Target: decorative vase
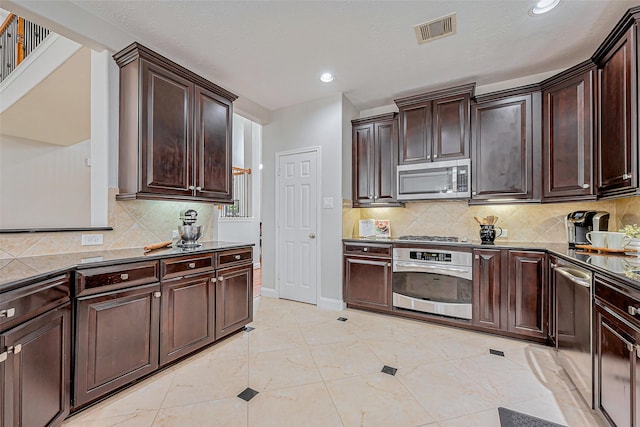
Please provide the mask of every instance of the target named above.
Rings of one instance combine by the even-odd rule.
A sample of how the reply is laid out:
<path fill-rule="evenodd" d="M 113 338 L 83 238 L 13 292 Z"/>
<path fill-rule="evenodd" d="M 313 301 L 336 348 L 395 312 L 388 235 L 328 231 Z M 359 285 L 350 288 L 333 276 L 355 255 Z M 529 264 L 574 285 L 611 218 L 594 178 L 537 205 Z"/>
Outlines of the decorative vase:
<path fill-rule="evenodd" d="M 494 244 L 494 240 L 502 234 L 502 229 L 493 225 L 480 225 L 480 236 L 482 244 Z M 499 231 L 499 234 L 496 235 L 496 227 Z"/>

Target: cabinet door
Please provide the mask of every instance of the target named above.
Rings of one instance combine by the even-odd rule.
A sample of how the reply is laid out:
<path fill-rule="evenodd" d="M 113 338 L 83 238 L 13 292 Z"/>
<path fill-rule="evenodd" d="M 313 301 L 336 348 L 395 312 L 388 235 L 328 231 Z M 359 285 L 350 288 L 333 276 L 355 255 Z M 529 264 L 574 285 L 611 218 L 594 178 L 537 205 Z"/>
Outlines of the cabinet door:
<path fill-rule="evenodd" d="M 344 280 L 344 287 L 343 291 L 345 303 L 349 304 L 386 310 L 392 310 L 391 267 L 391 260 L 383 259 L 345 257 Z"/>
<path fill-rule="evenodd" d="M 252 321 L 253 315 L 253 297 L 252 293 L 253 269 L 252 265 L 249 265 L 241 267 L 217 270 L 217 288 L 215 292 L 216 304 L 216 339 L 219 339 L 236 331 Z"/>
<path fill-rule="evenodd" d="M 546 338 L 547 301 L 545 253 L 509 251 L 508 306 L 508 331 L 526 336 L 541 338 Z"/>
<path fill-rule="evenodd" d="M 473 287 L 473 323 L 480 326 L 488 327 L 494 329 L 500 329 L 501 325 L 501 250 L 474 250 L 473 273 L 474 286 Z"/>
<path fill-rule="evenodd" d="M 472 196 L 473 200 L 484 200 L 503 197 L 511 199 L 529 199 L 533 197 L 532 118 L 532 95 L 523 95 L 475 105 L 472 111 L 472 157 L 473 165 Z"/>
<path fill-rule="evenodd" d="M 374 184 L 374 124 L 370 123 L 353 127 L 352 160 L 353 167 L 352 176 L 353 181 L 352 186 L 353 196 L 353 200 L 359 204 L 365 204 L 372 203 L 375 191 Z"/>
<path fill-rule="evenodd" d="M 595 191 L 592 176 L 593 95 L 593 70 L 543 91 L 543 199 L 550 201 L 595 198 Z"/>
<path fill-rule="evenodd" d="M 133 288 L 77 298 L 75 393 L 74 406 L 79 407 L 153 371 L 158 367 L 160 294 L 160 285 L 156 283 Z"/>
<path fill-rule="evenodd" d="M 167 70 L 146 61 L 141 61 L 142 73 L 142 86 L 140 130 L 142 138 L 141 151 L 141 191 L 149 193 L 192 196 L 193 192 L 189 187 L 193 185 L 192 121 L 193 83 Z"/>
<path fill-rule="evenodd" d="M 635 363 L 635 351 L 633 351 L 633 338 L 628 326 L 620 321 L 600 305 L 596 303 L 595 310 L 595 338 L 594 349 L 595 353 L 596 393 L 595 397 L 597 408 L 604 413 L 609 420 L 617 427 L 632 427 L 632 378 L 632 368 Z"/>
<path fill-rule="evenodd" d="M 418 163 L 431 161 L 432 127 L 432 104 L 430 101 L 425 103 L 404 107 L 400 111 L 400 144 L 399 153 L 400 153 L 399 164 L 405 164 Z"/>
<path fill-rule="evenodd" d="M 467 93 L 462 95 L 439 99 L 433 101 L 433 152 L 432 156 L 434 161 L 441 160 L 449 160 L 469 157 L 468 147 L 469 145 L 469 111 L 470 97 Z"/>
<path fill-rule="evenodd" d="M 638 113 L 636 104 L 637 100 L 637 76 L 635 42 L 636 27 L 634 25 L 626 34 L 613 48 L 604 60 L 599 71 L 600 104 L 599 117 L 598 159 L 599 163 L 598 189 L 600 193 L 613 192 L 630 188 L 637 186 L 637 158 L 633 157 L 635 148 L 632 144 L 637 144 L 637 133 Z"/>
<path fill-rule="evenodd" d="M 374 157 L 375 163 L 375 167 L 373 176 L 374 184 L 374 198 L 375 202 L 396 202 L 396 175 L 397 153 L 397 125 L 394 119 L 389 121 L 375 123 L 374 127 L 375 143 L 375 153 Z"/>
<path fill-rule="evenodd" d="M 215 278 L 212 273 L 193 277 L 166 281 L 162 283 L 161 311 L 160 364 L 163 365 L 200 348 L 214 341 L 214 307 Z"/>
<path fill-rule="evenodd" d="M 70 384 L 70 303 L 24 323 L 2 334 L 5 347 L 14 349 L 4 363 L 5 375 L 1 388 L 5 398 L 0 404 L 4 406 L 4 425 L 9 426 L 38 427 L 49 425 L 59 425 L 69 412 Z"/>
<path fill-rule="evenodd" d="M 196 196 L 205 197 L 217 200 L 232 200 L 232 158 L 232 107 L 229 101 L 211 92 L 196 86 L 195 91 L 195 152 Z"/>

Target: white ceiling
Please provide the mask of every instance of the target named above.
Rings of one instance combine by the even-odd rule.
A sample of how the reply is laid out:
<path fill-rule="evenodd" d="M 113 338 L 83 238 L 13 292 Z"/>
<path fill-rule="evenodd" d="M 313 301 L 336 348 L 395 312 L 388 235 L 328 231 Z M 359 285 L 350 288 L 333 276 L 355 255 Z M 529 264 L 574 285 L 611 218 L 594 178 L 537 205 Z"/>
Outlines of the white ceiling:
<path fill-rule="evenodd" d="M 123 41 L 138 41 L 218 84 L 270 110 L 290 106 L 341 92 L 360 110 L 391 104 L 394 98 L 461 83 L 474 82 L 485 85 L 568 67 L 589 58 L 625 11 L 640 0 L 563 0 L 560 6 L 545 16 L 531 17 L 527 12 L 536 0 L 416 1 L 137 1 L 74 0 L 70 4 L 81 7 L 83 13 L 99 17 L 101 25 L 95 25 L 95 41 L 116 51 L 124 47 Z M 457 14 L 457 34 L 421 45 L 416 42 L 413 26 L 454 12 Z M 71 30 L 92 38 L 91 29 L 85 20 L 62 18 L 57 22 Z M 336 79 L 330 84 L 321 83 L 318 76 L 326 70 L 335 73 Z M 108 35 L 98 31 L 105 23 L 115 28 L 118 34 Z M 39 4 L 60 2 L 23 0 L 20 4 L 30 5 L 37 11 Z"/>

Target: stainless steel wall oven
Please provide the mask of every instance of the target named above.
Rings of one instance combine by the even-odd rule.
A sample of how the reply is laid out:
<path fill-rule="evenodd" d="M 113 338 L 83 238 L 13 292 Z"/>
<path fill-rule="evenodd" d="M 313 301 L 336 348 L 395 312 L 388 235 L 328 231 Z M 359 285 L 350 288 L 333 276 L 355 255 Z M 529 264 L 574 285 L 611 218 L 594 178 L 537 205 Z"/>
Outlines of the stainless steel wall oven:
<path fill-rule="evenodd" d="M 393 307 L 457 318 L 472 320 L 472 256 L 470 252 L 457 251 L 446 248 L 422 247 L 402 247 L 393 249 Z"/>

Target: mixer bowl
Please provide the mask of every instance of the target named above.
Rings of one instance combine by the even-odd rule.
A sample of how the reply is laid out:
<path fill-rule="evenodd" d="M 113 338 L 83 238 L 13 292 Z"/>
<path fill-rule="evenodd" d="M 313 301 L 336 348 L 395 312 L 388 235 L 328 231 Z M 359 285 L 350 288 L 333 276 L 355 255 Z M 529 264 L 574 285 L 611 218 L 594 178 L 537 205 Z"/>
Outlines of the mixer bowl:
<path fill-rule="evenodd" d="M 195 245 L 197 240 L 201 237 L 203 229 L 203 225 L 183 225 L 178 227 L 179 236 L 182 240 L 182 245 Z"/>

